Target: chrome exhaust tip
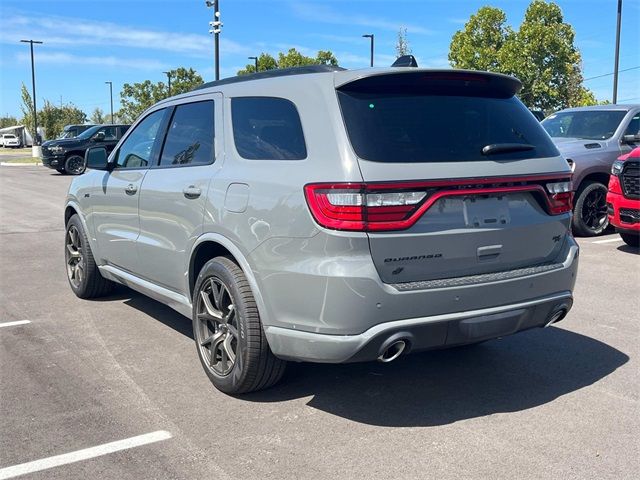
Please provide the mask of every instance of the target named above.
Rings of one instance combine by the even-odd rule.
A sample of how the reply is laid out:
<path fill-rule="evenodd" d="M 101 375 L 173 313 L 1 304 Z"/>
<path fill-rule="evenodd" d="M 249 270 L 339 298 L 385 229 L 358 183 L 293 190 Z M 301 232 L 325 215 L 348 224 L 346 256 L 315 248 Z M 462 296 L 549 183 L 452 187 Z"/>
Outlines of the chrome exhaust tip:
<path fill-rule="evenodd" d="M 550 326 L 553 324 L 558 322 L 564 318 L 568 312 L 569 311 L 565 308 L 561 308 L 552 314 L 545 325 L 545 328 Z"/>
<path fill-rule="evenodd" d="M 387 363 L 391 362 L 399 357 L 404 351 L 407 345 L 404 340 L 399 340 L 394 342 L 386 348 L 378 358 L 378 362 Z"/>

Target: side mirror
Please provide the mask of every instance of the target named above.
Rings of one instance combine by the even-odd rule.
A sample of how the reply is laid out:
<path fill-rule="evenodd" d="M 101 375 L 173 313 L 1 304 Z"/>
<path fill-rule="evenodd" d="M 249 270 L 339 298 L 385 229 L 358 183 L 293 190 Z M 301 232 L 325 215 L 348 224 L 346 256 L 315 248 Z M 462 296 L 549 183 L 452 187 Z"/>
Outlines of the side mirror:
<path fill-rule="evenodd" d="M 103 142 L 105 139 L 105 132 L 103 131 L 99 131 L 93 138 L 93 140 L 96 142 Z"/>
<path fill-rule="evenodd" d="M 628 144 L 639 143 L 640 141 L 640 134 L 635 134 L 637 135 L 624 135 L 622 139 L 622 142 Z"/>
<path fill-rule="evenodd" d="M 87 168 L 97 170 L 109 170 L 108 159 L 106 149 L 103 147 L 93 147 L 88 149 L 85 153 L 85 163 Z"/>

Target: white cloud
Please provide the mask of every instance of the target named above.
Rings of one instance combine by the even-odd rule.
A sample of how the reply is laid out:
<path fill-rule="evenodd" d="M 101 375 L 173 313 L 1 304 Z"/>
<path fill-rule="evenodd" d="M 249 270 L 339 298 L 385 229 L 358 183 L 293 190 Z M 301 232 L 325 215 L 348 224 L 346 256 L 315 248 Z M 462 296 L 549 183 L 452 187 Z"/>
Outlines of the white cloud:
<path fill-rule="evenodd" d="M 15 43 L 28 36 L 43 41 L 48 45 L 69 47 L 93 45 L 100 45 L 104 51 L 116 46 L 142 49 L 167 51 L 203 57 L 210 56 L 212 49 L 212 38 L 206 34 L 181 33 L 146 29 L 132 26 L 69 17 L 14 14 L 2 18 L 3 27 L 0 33 L 0 43 Z M 243 45 L 223 37 L 220 42 L 226 53 L 235 54 L 244 54 L 252 52 L 250 46 Z"/>
<path fill-rule="evenodd" d="M 327 5 L 300 3 L 296 2 L 291 4 L 294 14 L 303 19 L 324 23 L 343 25 L 350 25 L 373 28 L 381 30 L 386 30 L 397 31 L 401 27 L 406 28 L 409 34 L 423 34 L 427 35 L 435 33 L 433 31 L 420 26 L 406 23 L 391 19 L 376 18 L 362 15 L 343 15 Z"/>
<path fill-rule="evenodd" d="M 112 56 L 80 56 L 62 52 L 39 51 L 37 55 L 37 60 L 38 64 L 52 64 L 58 66 L 99 66 L 107 68 L 115 68 L 113 67 L 143 70 L 149 70 L 156 71 L 169 68 L 171 67 L 157 60 L 134 58 L 124 58 Z M 30 53 L 20 53 L 16 54 L 16 59 L 21 62 L 26 63 L 30 62 Z"/>

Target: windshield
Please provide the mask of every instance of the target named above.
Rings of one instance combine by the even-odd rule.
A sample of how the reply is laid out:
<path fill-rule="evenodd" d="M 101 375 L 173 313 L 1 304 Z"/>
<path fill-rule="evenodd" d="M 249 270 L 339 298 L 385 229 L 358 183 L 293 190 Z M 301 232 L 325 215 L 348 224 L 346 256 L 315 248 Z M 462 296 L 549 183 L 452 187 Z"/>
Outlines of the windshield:
<path fill-rule="evenodd" d="M 604 140 L 612 137 L 627 112 L 621 111 L 592 110 L 588 111 L 562 112 L 551 115 L 544 120 L 542 124 L 551 137 L 562 138 L 574 138 L 594 140 Z"/>
<path fill-rule="evenodd" d="M 362 159 L 380 162 L 456 162 L 498 160 L 512 160 L 558 156 L 557 150 L 536 119 L 516 97 L 498 98 L 489 96 L 445 95 L 418 92 L 414 93 L 394 92 L 392 87 L 379 92 L 338 91 L 338 96 L 350 140 L 357 155 Z"/>
<path fill-rule="evenodd" d="M 89 128 L 77 136 L 76 138 L 81 139 L 88 139 L 92 137 L 101 127 L 100 125 Z"/>

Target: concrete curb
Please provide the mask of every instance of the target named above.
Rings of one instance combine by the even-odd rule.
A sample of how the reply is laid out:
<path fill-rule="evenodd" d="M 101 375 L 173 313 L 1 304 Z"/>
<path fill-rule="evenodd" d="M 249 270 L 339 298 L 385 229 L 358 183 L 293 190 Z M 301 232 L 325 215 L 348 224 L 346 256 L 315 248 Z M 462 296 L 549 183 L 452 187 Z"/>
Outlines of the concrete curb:
<path fill-rule="evenodd" d="M 0 162 L 0 166 L 40 166 L 43 164 L 41 163 L 18 163 L 4 162 Z"/>

